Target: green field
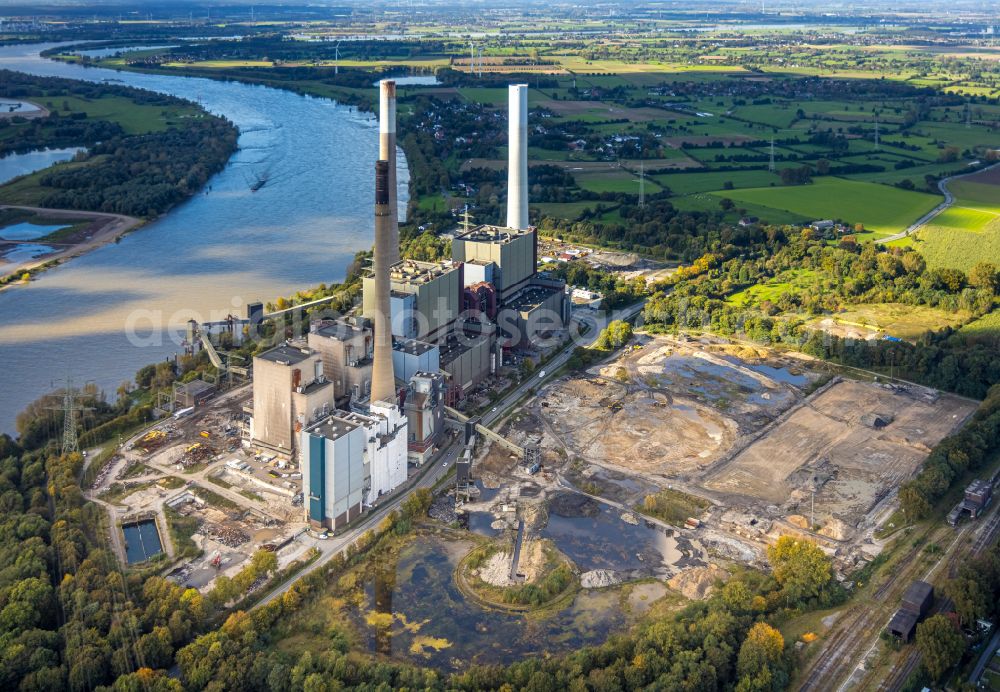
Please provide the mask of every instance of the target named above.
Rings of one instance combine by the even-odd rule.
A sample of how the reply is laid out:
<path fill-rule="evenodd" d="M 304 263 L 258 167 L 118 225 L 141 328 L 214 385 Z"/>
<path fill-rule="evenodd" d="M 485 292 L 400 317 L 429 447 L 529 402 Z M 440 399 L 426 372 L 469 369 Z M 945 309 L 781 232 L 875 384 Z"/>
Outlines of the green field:
<path fill-rule="evenodd" d="M 683 195 L 699 192 L 708 192 L 723 189 L 727 182 L 732 183 L 733 188 L 741 188 L 769 186 L 773 182 L 780 185 L 780 177 L 765 170 L 749 170 L 747 171 L 733 171 L 717 172 L 707 171 L 695 173 L 688 173 L 664 174 L 652 176 L 657 182 L 663 184 L 675 195 Z"/>
<path fill-rule="evenodd" d="M 609 192 L 638 194 L 639 188 L 639 177 L 621 169 L 611 169 L 606 171 L 582 172 L 574 172 L 574 178 L 580 188 L 597 193 Z M 648 178 L 645 183 L 646 194 L 658 193 L 663 188 Z"/>
<path fill-rule="evenodd" d="M 32 98 L 32 100 L 43 105 L 50 110 L 64 116 L 74 113 L 85 112 L 89 118 L 118 122 L 127 134 L 142 134 L 166 130 L 177 125 L 181 118 L 201 117 L 196 107 L 175 107 L 165 108 L 159 105 L 137 104 L 124 97 L 109 96 L 96 99 L 88 99 L 67 96 L 51 98 Z"/>
<path fill-rule="evenodd" d="M 970 313 L 961 311 L 953 312 L 937 308 L 890 303 L 853 305 L 848 309 L 832 316 L 835 324 L 880 330 L 887 335 L 910 341 L 916 340 L 928 330 L 934 331 L 947 327 L 958 327 L 971 317 Z M 827 318 L 817 318 L 817 323 Z"/>
<path fill-rule="evenodd" d="M 614 203 L 587 200 L 589 201 L 560 203 L 532 203 L 530 206 L 537 209 L 543 214 L 551 217 L 575 220 L 587 209 L 594 210 L 600 203 L 607 207 Z"/>
<path fill-rule="evenodd" d="M 941 201 L 933 195 L 876 184 L 830 177 L 818 179 L 810 185 L 723 191 L 712 193 L 730 198 L 739 204 L 753 204 L 819 219 L 841 219 L 852 224 L 860 222 L 877 236 L 889 235 L 903 230 L 922 215 L 934 208 Z"/>
<path fill-rule="evenodd" d="M 766 301 L 774 301 L 784 294 L 799 289 L 804 290 L 811 286 L 816 275 L 816 271 L 806 270 L 794 270 L 773 278 L 762 284 L 757 284 L 746 289 L 732 294 L 726 298 L 726 302 L 742 307 L 748 304 Z"/>
<path fill-rule="evenodd" d="M 925 258 L 928 266 L 932 268 L 949 267 L 967 271 L 979 261 L 988 260 L 996 261 L 1000 256 L 1000 185 L 989 182 L 993 176 L 988 172 L 948 182 L 948 188 L 955 196 L 954 205 L 935 217 L 918 232 L 915 246 Z"/>
<path fill-rule="evenodd" d="M 965 325 L 959 331 L 960 335 L 976 340 L 1000 341 L 1000 309 L 997 309 L 992 312 Z"/>

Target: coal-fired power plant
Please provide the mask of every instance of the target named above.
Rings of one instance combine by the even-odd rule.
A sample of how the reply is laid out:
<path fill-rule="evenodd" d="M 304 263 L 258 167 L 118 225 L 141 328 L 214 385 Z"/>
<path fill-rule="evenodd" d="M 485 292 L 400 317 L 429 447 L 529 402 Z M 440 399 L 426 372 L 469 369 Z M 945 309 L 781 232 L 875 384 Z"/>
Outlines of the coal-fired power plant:
<path fill-rule="evenodd" d="M 379 84 L 380 90 L 379 129 L 379 159 L 388 162 L 388 177 L 389 205 L 391 225 L 390 253 L 388 259 L 390 265 L 400 260 L 399 247 L 397 188 L 396 120 L 396 84 L 394 80 L 381 80 Z"/>
<path fill-rule="evenodd" d="M 509 131 L 508 144 L 509 150 L 508 173 L 508 188 L 507 227 L 519 230 L 527 229 L 529 224 L 528 213 L 528 187 L 527 160 L 528 137 L 527 133 L 528 111 L 528 86 L 524 84 L 509 85 Z"/>
<path fill-rule="evenodd" d="M 390 202 L 392 196 L 389 178 L 390 162 L 380 159 L 375 166 L 375 237 L 373 271 L 374 279 L 374 312 L 371 316 L 373 324 L 373 364 L 371 386 L 371 401 L 383 401 L 396 403 L 396 395 L 393 362 L 393 342 L 391 330 L 391 317 L 389 267 L 393 264 L 392 257 L 394 251 L 398 253 L 398 240 L 393 239 L 393 224 Z"/>

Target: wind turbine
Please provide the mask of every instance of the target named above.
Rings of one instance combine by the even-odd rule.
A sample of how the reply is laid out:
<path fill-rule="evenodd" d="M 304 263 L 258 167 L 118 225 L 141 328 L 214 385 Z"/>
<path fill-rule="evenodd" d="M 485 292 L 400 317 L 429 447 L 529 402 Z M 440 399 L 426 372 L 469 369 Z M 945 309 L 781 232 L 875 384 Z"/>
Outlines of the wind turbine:
<path fill-rule="evenodd" d="M 339 52 L 340 41 L 338 41 L 335 47 L 335 75 L 339 74 L 339 61 L 340 57 Z"/>

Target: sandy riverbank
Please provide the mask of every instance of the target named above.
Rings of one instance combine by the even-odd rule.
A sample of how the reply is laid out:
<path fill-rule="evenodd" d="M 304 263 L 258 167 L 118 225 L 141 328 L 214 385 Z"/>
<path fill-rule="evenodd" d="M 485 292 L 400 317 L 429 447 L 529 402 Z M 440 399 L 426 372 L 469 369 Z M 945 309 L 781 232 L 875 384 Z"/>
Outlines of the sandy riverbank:
<path fill-rule="evenodd" d="M 49 219 L 78 223 L 89 219 L 91 223 L 61 242 L 56 243 L 39 241 L 54 248 L 53 252 L 46 254 L 26 263 L 12 263 L 4 264 L 0 259 L 0 278 L 4 278 L 12 274 L 34 273 L 41 268 L 55 266 L 69 259 L 83 254 L 103 245 L 113 242 L 126 233 L 145 223 L 142 219 L 123 215 L 107 213 L 8 205 L 0 205 L 0 210 L 8 209 L 35 212 Z M 16 245 L 16 241 L 0 241 L 0 245 Z"/>

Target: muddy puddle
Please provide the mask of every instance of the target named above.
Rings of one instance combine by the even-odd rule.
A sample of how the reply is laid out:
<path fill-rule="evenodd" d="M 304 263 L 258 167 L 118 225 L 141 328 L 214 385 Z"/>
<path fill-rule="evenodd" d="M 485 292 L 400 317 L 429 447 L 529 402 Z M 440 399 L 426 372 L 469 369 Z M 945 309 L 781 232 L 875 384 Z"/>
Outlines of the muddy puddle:
<path fill-rule="evenodd" d="M 637 526 L 622 520 L 622 510 L 569 491 L 555 495 L 550 505 L 547 525 L 540 531 L 542 537 L 551 539 L 559 550 L 573 561 L 581 573 L 599 569 L 616 571 L 625 580 L 647 577 L 669 577 L 686 568 L 706 565 L 706 553 L 698 543 L 659 526 L 639 518 Z"/>
<path fill-rule="evenodd" d="M 359 632 L 362 646 L 377 654 L 447 670 L 461 670 L 472 664 L 506 664 L 528 656 L 560 653 L 603 642 L 610 634 L 627 626 L 631 620 L 621 612 L 619 590 L 580 591 L 570 606 L 546 617 L 530 616 L 487 610 L 465 599 L 454 583 L 453 572 L 462 556 L 474 545 L 471 541 L 450 540 L 437 536 L 418 536 L 395 557 L 380 559 L 373 564 L 364 587 L 364 598 L 360 609 L 352 610 L 350 617 Z"/>

